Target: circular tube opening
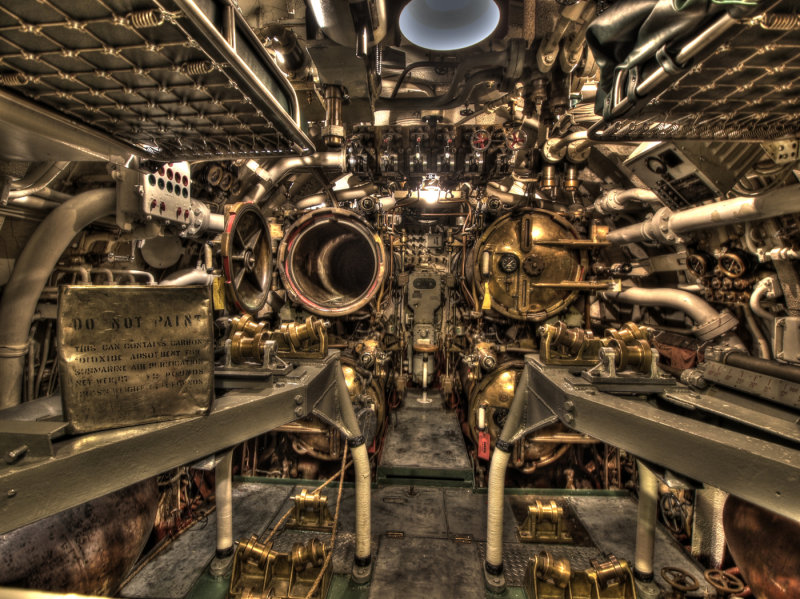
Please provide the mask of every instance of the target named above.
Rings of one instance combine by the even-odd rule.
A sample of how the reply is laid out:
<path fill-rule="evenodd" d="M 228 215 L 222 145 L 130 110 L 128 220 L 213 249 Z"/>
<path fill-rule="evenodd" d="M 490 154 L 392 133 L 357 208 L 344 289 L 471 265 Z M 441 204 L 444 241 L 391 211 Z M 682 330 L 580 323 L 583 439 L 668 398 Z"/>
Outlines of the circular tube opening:
<path fill-rule="evenodd" d="M 312 213 L 300 219 L 287 233 L 280 250 L 281 275 L 291 297 L 313 313 L 326 316 L 340 316 L 349 314 L 363 307 L 375 296 L 385 272 L 385 253 L 379 239 L 358 216 L 339 209 Z"/>

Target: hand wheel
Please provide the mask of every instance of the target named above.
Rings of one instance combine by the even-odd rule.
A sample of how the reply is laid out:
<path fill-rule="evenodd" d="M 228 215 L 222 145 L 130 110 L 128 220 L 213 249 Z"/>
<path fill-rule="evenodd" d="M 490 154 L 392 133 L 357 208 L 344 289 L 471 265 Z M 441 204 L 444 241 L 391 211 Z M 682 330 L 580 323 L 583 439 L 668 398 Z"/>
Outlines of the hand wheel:
<path fill-rule="evenodd" d="M 718 569 L 709 569 L 704 572 L 704 576 L 707 582 L 718 591 L 727 595 L 739 593 L 743 591 L 745 587 L 744 582 L 738 577 Z"/>
<path fill-rule="evenodd" d="M 240 203 L 229 207 L 225 231 L 222 238 L 222 258 L 227 290 L 237 308 L 243 312 L 255 315 L 264 305 L 271 287 L 272 265 L 272 252 L 268 225 L 260 210 L 252 203 Z"/>
<path fill-rule="evenodd" d="M 661 496 L 659 502 L 662 518 L 667 528 L 674 534 L 679 534 L 685 531 L 687 527 L 687 520 L 688 516 L 685 504 L 672 492 L 668 492 Z"/>
<path fill-rule="evenodd" d="M 697 590 L 699 587 L 699 583 L 692 575 L 681 569 L 674 567 L 664 567 L 661 571 L 662 578 L 675 590 L 683 592 L 689 592 Z"/>

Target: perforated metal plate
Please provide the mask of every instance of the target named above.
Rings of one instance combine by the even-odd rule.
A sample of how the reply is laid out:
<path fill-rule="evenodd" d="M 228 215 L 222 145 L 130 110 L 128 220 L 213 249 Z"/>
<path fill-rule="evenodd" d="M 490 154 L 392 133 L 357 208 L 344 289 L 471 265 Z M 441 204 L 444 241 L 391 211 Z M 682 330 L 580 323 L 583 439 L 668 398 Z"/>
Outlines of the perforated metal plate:
<path fill-rule="evenodd" d="M 765 2 L 762 7 L 770 9 L 740 21 L 721 33 L 684 69 L 675 73 L 652 92 L 636 99 L 629 111 L 593 126 L 590 136 L 595 139 L 641 141 L 672 139 L 750 140 L 756 141 L 798 136 L 800 132 L 800 22 L 796 1 L 782 0 L 776 3 Z"/>
<path fill-rule="evenodd" d="M 225 0 L 0 0 L 0 88 L 135 147 L 143 154 L 170 161 L 194 158 L 297 154 L 313 150 L 311 142 L 297 125 L 299 107 L 293 90 L 234 5 Z"/>

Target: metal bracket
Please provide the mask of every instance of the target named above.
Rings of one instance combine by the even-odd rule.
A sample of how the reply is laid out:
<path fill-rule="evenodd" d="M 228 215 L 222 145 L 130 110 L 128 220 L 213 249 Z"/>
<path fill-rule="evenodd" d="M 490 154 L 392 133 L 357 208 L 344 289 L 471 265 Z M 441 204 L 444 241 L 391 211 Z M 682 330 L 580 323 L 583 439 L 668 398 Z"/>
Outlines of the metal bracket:
<path fill-rule="evenodd" d="M 239 542 L 235 553 L 229 589 L 227 597 L 231 599 L 302 599 L 306 597 L 321 569 L 325 568 L 321 583 L 311 597 L 316 599 L 326 597 L 332 574 L 332 561 L 324 563 L 328 549 L 319 539 L 314 538 L 304 543 L 295 543 L 290 551 L 286 553 L 275 551 L 271 542 L 263 545 L 254 534 L 247 542 Z"/>
<path fill-rule="evenodd" d="M 530 543 L 572 543 L 573 539 L 570 530 L 566 511 L 553 500 L 546 502 L 537 499 L 534 503 L 528 506 L 528 512 L 524 521 L 517 529 L 517 534 L 520 541 Z"/>
<path fill-rule="evenodd" d="M 727 427 L 702 420 L 702 412 L 673 411 L 651 403 L 599 391 L 592 385 L 570 373 L 565 367 L 547 367 L 534 355 L 527 355 L 526 370 L 529 377 L 528 391 L 548 409 L 557 414 L 560 420 L 575 430 L 630 452 L 641 458 L 692 478 L 722 489 L 758 505 L 793 519 L 800 519 L 800 454 L 795 443 L 773 438 L 766 439 L 759 433 L 740 430 L 745 424 Z"/>
<path fill-rule="evenodd" d="M 600 563 L 596 560 L 592 560 L 592 566 L 583 571 L 573 572 L 568 559 L 556 559 L 547 552 L 541 552 L 529 561 L 525 574 L 523 586 L 527 599 L 636 599 L 636 591 L 632 572 L 628 562 L 609 554 L 606 562 Z"/>
<path fill-rule="evenodd" d="M 307 489 L 302 489 L 298 495 L 291 497 L 294 504 L 293 510 L 286 524 L 286 528 L 320 531 L 330 531 L 335 523 L 328 507 L 327 498 L 319 492 L 315 493 L 309 493 Z"/>

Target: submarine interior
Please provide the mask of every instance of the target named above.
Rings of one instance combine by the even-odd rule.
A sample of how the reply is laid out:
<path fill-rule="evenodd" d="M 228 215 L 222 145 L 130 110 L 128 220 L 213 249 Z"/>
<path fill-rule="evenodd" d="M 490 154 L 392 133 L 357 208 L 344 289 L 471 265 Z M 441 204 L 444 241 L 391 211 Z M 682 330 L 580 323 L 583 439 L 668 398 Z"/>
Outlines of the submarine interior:
<path fill-rule="evenodd" d="M 118 597 L 128 599 L 730 599 L 800 599 L 800 2 L 788 0 L 0 0 L 0 598 Z"/>

